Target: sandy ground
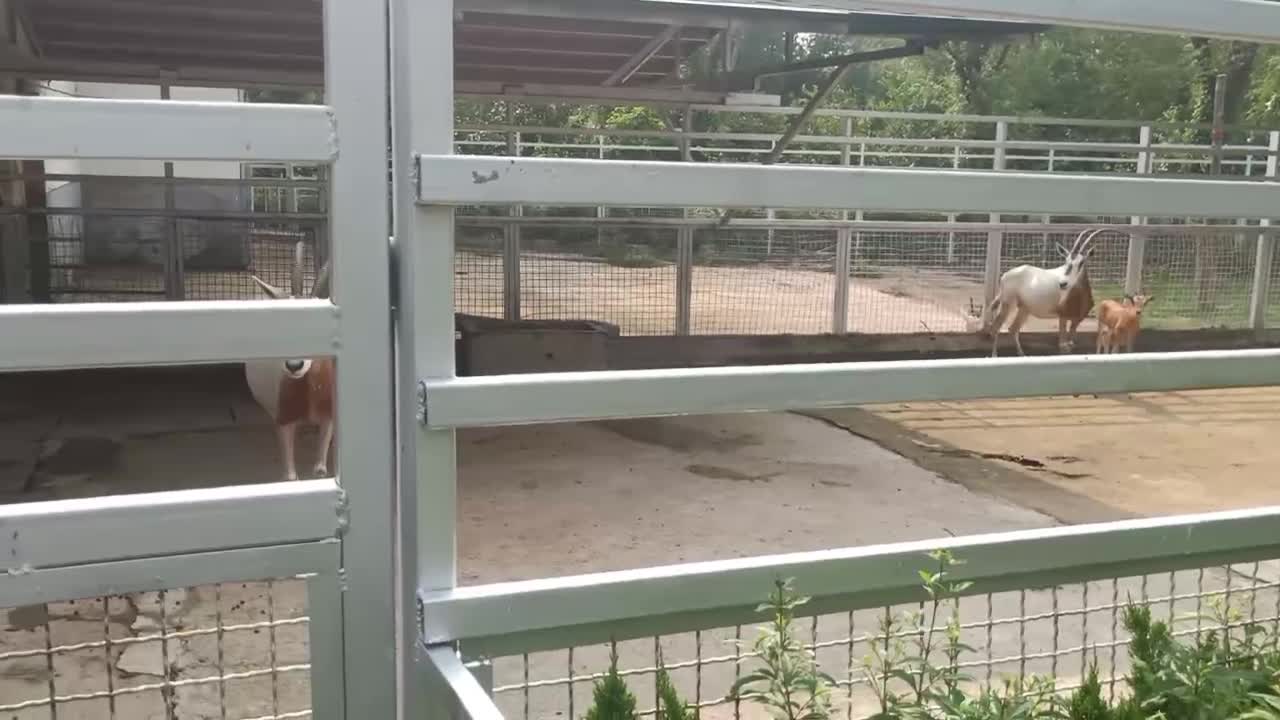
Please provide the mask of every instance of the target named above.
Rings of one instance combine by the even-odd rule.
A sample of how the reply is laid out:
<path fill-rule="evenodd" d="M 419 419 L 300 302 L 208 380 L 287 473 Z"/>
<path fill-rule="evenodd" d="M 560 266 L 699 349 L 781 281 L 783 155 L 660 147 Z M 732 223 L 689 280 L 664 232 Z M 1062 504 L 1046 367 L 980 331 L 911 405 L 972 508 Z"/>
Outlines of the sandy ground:
<path fill-rule="evenodd" d="M 459 524 L 461 580 L 470 583 L 1032 527 L 1126 516 L 1272 503 L 1268 480 L 1280 449 L 1265 442 L 1280 420 L 1267 416 L 1277 390 L 878 407 L 813 417 L 777 414 L 575 424 L 459 433 Z M 273 438 L 235 373 L 208 370 L 181 375 L 115 376 L 107 383 L 85 374 L 3 379 L 0 395 L 0 495 L 5 502 L 170 488 L 272 480 L 277 472 Z M 0 621 L 0 708 L 48 696 L 105 691 L 108 662 L 114 688 L 161 683 L 165 665 L 172 680 L 206 679 L 219 668 L 215 624 L 251 626 L 225 634 L 221 666 L 229 673 L 269 669 L 270 634 L 263 613 L 288 621 L 305 615 L 306 593 L 298 582 L 278 582 L 271 593 L 259 582 L 170 593 L 166 623 L 173 632 L 195 632 L 157 648 L 155 596 L 113 601 L 104 620 L 100 601 L 9 610 Z M 1114 599 L 1167 596 L 1171 579 L 1179 595 L 1225 585 L 1228 575 L 1211 569 L 1202 580 L 1194 573 L 995 595 L 989 610 L 983 595 L 961 605 L 978 675 L 1056 670 L 1068 683 L 1094 654 L 1109 668 Z M 508 717 L 580 717 L 590 696 L 590 675 L 605 666 L 606 647 L 531 656 L 527 676 L 540 685 L 523 693 L 524 659 L 498 659 L 494 675 Z M 227 683 L 228 718 L 244 718 L 293 709 L 306 697 L 306 673 L 278 670 L 306 659 L 305 624 L 277 626 L 277 677 L 269 673 Z M 686 694 L 706 702 L 721 697 L 733 677 L 733 628 L 661 639 L 662 653 Z M 852 656 L 855 680 L 879 616 L 872 610 L 849 617 L 822 617 L 816 632 L 823 661 L 846 679 Z M 220 717 L 218 684 L 196 682 L 173 693 L 176 718 Z M 158 689 L 119 696 L 118 717 L 164 717 L 164 696 Z M 653 665 L 654 642 L 643 639 L 622 644 L 623 667 L 637 669 Z M 60 703 L 57 717 L 106 717 L 103 700 Z M 50 666 L 43 646 L 102 641 L 106 632 L 115 644 L 110 662 L 103 646 L 57 653 Z M 1240 568 L 1233 581 L 1238 594 L 1256 578 L 1275 581 L 1274 568 Z M 1044 469 L 981 456 L 1002 452 L 1045 463 Z M 50 717 L 46 706 L 8 712 L 24 720 Z M 1259 616 L 1274 615 L 1274 592 L 1260 592 Z M 652 695 L 650 679 L 631 676 L 644 706 Z M 708 719 L 730 716 L 731 704 L 707 708 Z M 869 708 L 866 691 L 855 692 L 858 713 Z M 1057 623 L 1048 617 L 1054 607 L 1068 611 Z M 1177 611 L 1194 609 L 1194 600 L 1179 600 Z"/>

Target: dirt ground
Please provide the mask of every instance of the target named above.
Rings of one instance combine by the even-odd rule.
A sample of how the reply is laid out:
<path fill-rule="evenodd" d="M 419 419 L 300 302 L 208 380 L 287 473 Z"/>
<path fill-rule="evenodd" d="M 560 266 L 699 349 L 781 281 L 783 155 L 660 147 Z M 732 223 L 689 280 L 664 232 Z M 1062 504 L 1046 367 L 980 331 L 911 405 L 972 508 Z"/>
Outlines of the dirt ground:
<path fill-rule="evenodd" d="M 462 583 L 473 583 L 892 541 L 1275 503 L 1271 469 L 1279 462 L 1277 389 L 1110 397 L 897 405 L 818 413 L 721 416 L 467 431 L 459 434 L 459 543 Z M 66 374 L 0 380 L 0 500 L 7 502 L 273 480 L 278 472 L 272 435 L 235 371 L 208 369 L 178 373 Z M 162 667 L 175 680 L 191 680 L 226 672 L 252 675 L 225 685 L 229 718 L 257 717 L 290 707 L 306 695 L 306 672 L 284 669 L 305 661 L 305 589 L 286 579 L 270 590 L 255 582 L 169 594 L 171 631 L 194 632 L 157 657 L 155 596 L 136 596 L 102 616 L 101 601 L 7 610 L 0 619 L 0 708 L 56 695 L 101 692 L 111 663 L 114 687 L 161 682 Z M 1202 579 L 1191 573 L 994 596 L 989 609 L 981 595 L 961 607 L 981 668 L 1002 672 L 1056 670 L 1069 681 L 1096 648 L 1106 661 L 1114 612 L 1110 598 L 1183 595 L 1196 586 L 1221 587 L 1228 575 L 1213 569 Z M 494 666 L 500 704 L 513 717 L 564 718 L 581 714 L 590 695 L 590 674 L 604 666 L 605 647 L 531 656 L 527 673 L 537 687 L 520 690 L 526 671 L 522 658 L 502 658 Z M 733 676 L 731 629 L 661 639 L 664 660 L 680 665 L 675 676 L 685 693 L 705 701 L 720 697 Z M 815 633 L 824 661 L 843 669 L 870 649 L 860 634 L 873 631 L 879 618 L 870 611 L 855 614 L 853 636 L 844 617 L 823 617 Z M 219 717 L 219 683 L 189 683 L 173 696 L 177 718 Z M 161 692 L 121 695 L 120 717 L 165 717 Z M 624 668 L 652 666 L 653 641 L 631 641 L 620 648 Z M 58 718 L 104 717 L 100 700 L 59 703 Z M 1238 568 L 1237 587 L 1280 579 L 1274 567 Z M 276 674 L 270 673 L 270 631 L 261 624 L 270 596 L 278 626 Z M 48 663 L 43 647 L 99 641 L 108 633 L 117 647 L 61 651 Z M 225 623 L 250 626 L 227 636 L 222 658 L 210 640 L 217 613 Z M 47 707 L 33 706 L 5 714 L 26 720 L 50 717 Z M 652 695 L 642 673 L 632 678 L 642 700 Z M 707 710 L 705 718 L 727 717 L 733 708 L 724 704 Z M 1051 624 L 1052 608 L 1078 608 Z M 860 712 L 870 699 L 861 689 L 854 695 Z M 1270 609 L 1275 593 L 1258 593 Z"/>

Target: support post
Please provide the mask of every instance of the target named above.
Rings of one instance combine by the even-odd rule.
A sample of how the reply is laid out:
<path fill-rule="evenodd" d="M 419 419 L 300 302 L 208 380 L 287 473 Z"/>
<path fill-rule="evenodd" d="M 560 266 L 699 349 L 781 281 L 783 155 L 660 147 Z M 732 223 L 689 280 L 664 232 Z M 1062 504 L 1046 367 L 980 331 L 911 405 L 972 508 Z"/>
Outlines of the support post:
<path fill-rule="evenodd" d="M 836 251 L 834 265 L 834 285 L 832 330 L 836 335 L 848 333 L 848 322 L 850 269 L 850 255 L 852 240 L 852 230 L 848 227 L 842 227 L 837 230 L 836 239 Z"/>
<path fill-rule="evenodd" d="M 677 231 L 677 253 L 676 310 L 676 335 L 690 335 L 691 329 L 691 309 L 693 274 L 693 227 L 682 224 Z M 687 209 L 683 214 L 687 218 Z"/>
<path fill-rule="evenodd" d="M 693 276 L 693 261 L 694 229 L 687 225 L 681 225 L 677 231 L 676 329 L 676 335 L 689 335 L 691 331 L 691 311 Z M 682 124 L 682 136 L 679 142 L 681 161 L 692 162 L 690 143 L 688 135 L 692 130 L 692 107 L 686 106 L 683 113 Z M 687 219 L 689 215 L 688 208 L 683 208 L 681 216 Z"/>
<path fill-rule="evenodd" d="M 518 222 L 507 223 L 504 229 L 503 262 L 503 319 L 510 322 L 518 322 L 521 318 L 521 270 L 520 266 L 521 248 L 521 227 Z M 521 136 L 519 132 L 508 132 L 507 137 L 507 151 L 509 156 L 518 157 L 521 153 Z M 509 210 L 509 216 L 520 218 L 523 214 L 523 205 L 512 205 Z M 507 108 L 509 126 L 514 124 L 514 113 L 509 102 Z"/>
<path fill-rule="evenodd" d="M 836 249 L 833 272 L 833 301 L 832 332 L 838 335 L 847 333 L 848 329 L 849 285 L 850 277 L 850 253 L 852 241 L 852 230 L 848 227 L 840 227 L 836 233 Z M 852 148 L 850 139 L 853 134 L 854 121 L 850 115 L 843 120 L 843 133 L 846 140 L 841 146 L 841 165 L 847 167 L 852 164 Z M 841 219 L 846 222 L 849 218 L 849 211 L 845 208 L 841 213 Z"/>
<path fill-rule="evenodd" d="M 948 232 L 947 236 L 946 259 L 947 265 L 955 264 L 955 254 L 956 232 L 953 230 Z M 952 167 L 957 170 L 961 167 L 961 148 L 957 145 L 953 150 Z M 958 221 L 958 216 L 953 213 L 947 216 L 947 222 L 953 224 Z"/>
<path fill-rule="evenodd" d="M 454 257 L 454 211 L 448 206 L 418 206 L 413 178 L 419 176 L 414 153 L 449 155 L 454 153 L 454 74 L 439 69 L 454 67 L 454 0 L 390 0 L 392 72 L 393 168 L 395 179 L 395 243 L 399 279 L 397 305 L 397 440 L 399 448 L 398 507 L 400 594 L 400 655 L 411 664 L 420 636 L 418 592 L 449 590 L 457 584 L 456 525 L 457 502 L 455 432 L 426 426 L 425 381 L 455 377 Z M 448 701 L 434 685 L 421 687 L 404 684 L 402 718 L 437 717 Z M 368 14 L 368 8 L 356 3 L 337 3 Z M 365 712 L 364 717 L 391 717 L 385 713 Z M 381 131 L 367 131 L 381 142 Z"/>
<path fill-rule="evenodd" d="M 394 718 L 405 693 L 402 658 L 412 658 L 412 646 L 403 640 L 417 636 L 416 605 L 397 602 L 396 531 L 393 518 L 414 516 L 396 509 L 396 445 L 412 445 L 412 437 L 396 434 L 392 331 L 387 314 L 392 302 L 387 274 L 392 264 L 389 236 L 391 203 L 387 151 L 387 15 L 356 2 L 325 2 L 324 7 L 324 95 L 341 138 L 341 153 L 330 167 L 328 207 L 332 265 L 332 297 L 342 307 L 339 319 L 343 347 L 337 367 L 336 407 L 338 432 L 335 451 L 339 481 L 344 489 L 348 521 L 342 538 L 344 676 L 347 717 Z M 419 58 L 421 67 L 443 67 L 436 58 L 451 48 L 451 34 L 425 32 L 418 35 L 428 48 L 445 47 L 436 57 Z M 396 194 L 412 201 L 409 166 L 396 162 Z M 451 1 L 442 0 L 414 5 L 442 9 L 445 14 L 434 21 L 451 30 Z M 427 105 L 451 116 L 450 94 Z M 443 291 L 452 294 L 452 263 L 443 267 L 448 277 Z M 448 152 L 453 138 L 444 137 L 445 150 L 433 145 L 432 152 Z M 452 252 L 451 237 L 434 239 Z M 402 313 L 411 303 L 397 305 Z M 418 117 L 431 117 L 429 108 Z"/>
<path fill-rule="evenodd" d="M 48 215 L 44 211 L 47 207 L 47 186 L 44 177 L 44 160 L 24 160 L 19 162 L 23 175 L 23 192 L 24 206 L 28 211 L 25 216 L 26 236 L 29 272 L 30 301 L 36 303 L 51 303 L 51 262 L 49 240 Z M 34 208 L 38 208 L 40 212 L 29 212 Z"/>
<path fill-rule="evenodd" d="M 984 324 L 989 324 L 991 319 L 988 315 L 991 302 L 996 295 L 1002 267 L 1003 233 L 999 231 L 990 231 L 988 235 L 985 261 L 984 284 L 984 305 L 983 316 Z M 1005 146 L 1008 136 L 1008 125 L 1006 121 L 1000 121 L 996 123 L 995 146 L 993 157 L 993 170 L 1002 172 L 1006 167 L 1006 150 Z M 1001 223 L 1001 214 L 993 213 L 989 215 L 989 223 L 996 224 Z"/>
<path fill-rule="evenodd" d="M 1135 233 L 1129 235 L 1124 286 L 1124 293 L 1135 294 L 1141 291 L 1143 269 L 1145 261 L 1145 235 Z M 1152 173 L 1153 163 L 1150 148 L 1152 144 L 1152 126 L 1141 126 L 1139 143 L 1144 149 L 1137 154 L 1136 174 L 1145 175 Z M 1145 225 L 1149 220 L 1143 216 L 1131 216 L 1131 225 Z"/>
<path fill-rule="evenodd" d="M 1252 329 L 1258 334 L 1266 328 L 1266 310 L 1270 287 L 1272 267 L 1274 260 L 1275 236 L 1260 233 L 1257 243 L 1253 284 L 1251 289 L 1249 322 Z M 1278 156 L 1280 152 L 1280 131 L 1272 131 L 1269 135 L 1268 152 L 1266 164 L 1266 177 L 1269 182 L 1274 182 L 1277 176 Z M 1272 225 L 1269 217 L 1260 220 L 1262 226 L 1266 227 Z"/>
<path fill-rule="evenodd" d="M 183 300 L 185 292 L 184 254 L 178 227 L 178 220 L 174 212 L 176 208 L 174 181 L 174 163 L 166 160 L 163 164 L 163 174 L 166 180 L 163 191 L 166 216 L 164 223 L 164 230 L 162 256 L 165 295 L 167 300 Z M 171 89 L 169 83 L 161 83 L 160 88 L 160 98 L 167 101 L 171 99 Z"/>

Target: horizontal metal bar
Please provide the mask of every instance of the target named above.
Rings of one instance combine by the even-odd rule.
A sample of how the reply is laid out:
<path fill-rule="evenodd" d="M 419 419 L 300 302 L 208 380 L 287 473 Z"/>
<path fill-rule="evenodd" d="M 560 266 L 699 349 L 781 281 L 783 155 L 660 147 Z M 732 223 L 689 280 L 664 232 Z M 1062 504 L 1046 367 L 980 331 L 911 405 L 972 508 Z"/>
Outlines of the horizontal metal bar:
<path fill-rule="evenodd" d="M 0 175 L 0 181 L 43 180 L 47 182 L 79 182 L 90 181 L 168 186 L 209 186 L 251 188 L 314 189 L 320 190 L 327 187 L 329 183 L 323 180 L 292 179 L 268 177 L 232 178 L 171 177 L 130 175 L 132 176 L 82 174 L 48 173 L 28 172 L 22 173 Z"/>
<path fill-rule="evenodd" d="M 1002 141 L 958 138 L 923 138 L 831 135 L 797 135 L 793 142 L 805 144 L 827 144 L 835 146 L 910 146 L 952 148 L 1003 148 L 1029 150 L 1053 150 L 1136 152 L 1212 152 L 1212 146 L 1181 143 L 1145 145 L 1137 143 L 1100 141 L 1082 142 L 1023 140 Z M 685 139 L 772 142 L 778 138 L 776 133 L 694 131 L 689 133 L 665 130 L 640 130 L 582 127 L 561 127 L 506 125 L 465 125 L 457 127 L 456 132 L 535 135 L 593 138 L 601 136 L 631 138 L 665 139 L 677 142 Z M 1267 155 L 1271 152 L 1266 145 L 1224 145 L 1222 151 L 1229 153 Z M 600 145 L 592 140 L 576 145 L 561 145 L 597 149 Z M 528 147 L 541 146 L 537 141 L 522 139 L 522 144 Z"/>
<path fill-rule="evenodd" d="M 980 594 L 1280 557 L 1280 506 L 1260 509 L 1028 530 L 872 546 L 706 562 L 468 587 L 422 594 L 425 639 L 428 643 L 460 642 L 466 657 L 489 657 L 726 626 L 767 619 L 754 610 L 777 579 L 794 578 L 797 590 L 813 598 L 800 612 L 813 615 L 923 600 L 918 571 L 935 568 L 925 553 L 946 547 L 965 563 L 952 568 L 953 579 L 974 581 L 965 594 Z"/>
<path fill-rule="evenodd" d="M 221 221 L 241 220 L 265 222 L 293 221 L 298 222 L 325 222 L 329 216 L 325 213 L 274 212 L 264 211 L 228 211 L 175 208 L 93 208 L 52 206 L 54 207 L 0 207 L 0 217 L 16 215 L 24 216 L 37 215 L 60 216 L 119 217 L 173 217 L 179 219 Z"/>
<path fill-rule="evenodd" d="M 187 587 L 223 582 L 266 580 L 315 573 L 336 573 L 339 567 L 340 543 L 335 539 L 314 542 L 105 562 L 26 571 L 18 574 L 0 573 L 0 607 L 13 607 L 31 604 Z"/>
<path fill-rule="evenodd" d="M 427 666 L 423 669 L 430 674 L 425 680 L 439 684 L 449 691 L 452 700 L 461 714 L 453 716 L 465 720 L 504 720 L 501 712 L 471 671 L 465 666 L 456 649 L 448 644 L 418 648 L 422 657 L 420 662 Z M 449 717 L 451 713 L 443 712 L 441 717 Z"/>
<path fill-rule="evenodd" d="M 928 113 L 904 111 L 874 110 L 864 110 L 843 108 L 823 108 L 814 113 L 820 117 L 830 117 L 864 119 L 889 119 L 969 123 L 974 124 L 994 124 L 1004 122 L 1010 125 L 1129 128 L 1137 129 L 1145 125 L 1162 129 L 1212 129 L 1212 123 L 1185 123 L 1169 121 L 1117 120 L 1091 118 L 1079 118 L 1027 115 L 995 115 Z M 699 112 L 722 113 L 755 113 L 788 115 L 800 113 L 800 106 L 756 105 L 729 106 L 713 104 L 693 104 L 692 109 Z M 1227 125 L 1223 127 L 1230 131 L 1266 131 L 1266 128 L 1237 125 Z"/>
<path fill-rule="evenodd" d="M 196 160 L 331 161 L 337 154 L 337 137 L 331 109 L 324 106 L 154 100 L 125 100 L 0 96 L 0 157 L 23 159 L 80 158 L 164 160 Z"/>
<path fill-rule="evenodd" d="M 1280 9 L 1263 0 L 1128 0 L 1118 3 L 1111 0 L 1038 0 L 1032 3 L 1020 0 L 840 0 L 801 0 L 787 5 L 798 9 L 815 8 L 897 13 L 928 14 L 948 17 L 1010 21 L 1144 33 L 1188 35 L 1269 43 L 1280 42 Z M 773 0 L 741 0 L 740 6 L 774 7 Z M 644 0 L 652 3 L 665 4 L 666 0 Z"/>
<path fill-rule="evenodd" d="M 331 355 L 339 349 L 339 310 L 326 300 L 205 301 L 138 303 L 123 302 L 0 306 L 0 337 L 4 338 L 5 350 L 0 355 L 0 371 L 52 370 L 82 368 L 188 364 Z"/>
<path fill-rule="evenodd" d="M 524 204 L 806 209 L 855 207 L 869 211 L 991 212 L 1100 215 L 1271 217 L 1280 203 L 1280 186 L 1261 182 L 1173 179 L 1119 176 L 799 166 L 764 166 L 748 164 L 708 164 L 448 155 L 420 157 L 419 199 L 427 204 Z"/>
<path fill-rule="evenodd" d="M 1241 225 L 1173 224 L 1132 225 L 1113 223 L 1032 223 L 950 222 L 841 220 L 837 219 L 733 218 L 725 225 L 713 217 L 612 217 L 562 216 L 496 216 L 459 214 L 454 216 L 459 226 L 494 227 L 517 225 L 563 227 L 584 226 L 693 227 L 697 228 L 786 229 L 818 231 L 848 228 L 863 232 L 922 233 L 974 233 L 1001 232 L 1013 234 L 1075 234 L 1087 229 L 1110 229 L 1128 236 L 1187 235 L 1210 235 L 1239 234 Z M 1249 233 L 1263 235 L 1280 235 L 1280 227 L 1249 225 Z M 1101 235 L 1104 239 L 1112 236 Z"/>
<path fill-rule="evenodd" d="M 496 375 L 427 380 L 427 425 L 436 429 L 683 415 L 700 415 L 840 407 L 875 403 L 1135 392 L 1280 385 L 1280 349 L 1054 357 L 1021 357 L 845 363 Z"/>
<path fill-rule="evenodd" d="M 298 482 L 248 485 L 130 495 L 83 498 L 0 506 L 0 566 L 12 575 L 36 569 L 201 552 L 317 541 L 336 537 L 342 525 L 343 506 L 341 490 L 332 478 Z"/>

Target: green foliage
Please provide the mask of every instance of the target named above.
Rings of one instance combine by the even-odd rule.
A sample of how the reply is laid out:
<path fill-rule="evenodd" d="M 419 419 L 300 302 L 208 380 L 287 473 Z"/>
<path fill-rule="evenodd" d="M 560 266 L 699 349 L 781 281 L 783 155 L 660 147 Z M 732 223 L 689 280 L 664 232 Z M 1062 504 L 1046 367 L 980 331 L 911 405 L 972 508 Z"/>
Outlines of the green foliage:
<path fill-rule="evenodd" d="M 819 670 L 813 652 L 803 646 L 794 633 L 793 624 L 795 609 L 808 602 L 808 598 L 797 595 L 792 589 L 791 580 L 778 580 L 768 601 L 758 607 L 758 611 L 771 613 L 771 624 L 762 627 L 751 648 L 760 657 L 762 666 L 738 679 L 730 689 L 729 696 L 761 705 L 771 716 L 780 720 L 826 720 L 831 717 L 831 689 L 836 684 L 834 680 Z"/>
<path fill-rule="evenodd" d="M 618 672 L 618 660 L 615 646 L 611 651 L 609 670 L 606 675 L 595 683 L 593 690 L 593 703 L 586 715 L 586 720 L 634 720 L 638 717 L 635 698 Z"/>
<path fill-rule="evenodd" d="M 656 681 L 659 703 L 656 716 L 657 720 L 695 720 L 698 716 L 697 710 L 689 706 L 680 696 L 665 668 L 659 664 Z"/>

